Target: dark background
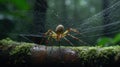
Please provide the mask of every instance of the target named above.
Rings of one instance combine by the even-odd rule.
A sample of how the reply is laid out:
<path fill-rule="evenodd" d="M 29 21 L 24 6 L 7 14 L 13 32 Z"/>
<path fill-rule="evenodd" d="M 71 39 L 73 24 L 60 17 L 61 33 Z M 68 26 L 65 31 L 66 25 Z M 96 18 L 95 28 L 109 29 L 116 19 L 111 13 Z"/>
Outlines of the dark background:
<path fill-rule="evenodd" d="M 107 37 L 112 37 L 116 34 L 119 33 L 120 25 L 120 24 L 115 23 L 120 21 L 120 14 L 119 16 L 120 9 L 119 0 L 1 0 L 0 3 L 0 39 L 4 39 L 4 38 L 8 37 L 14 40 L 23 41 L 29 41 L 21 37 L 19 37 L 19 34 L 26 34 L 41 35 L 40 39 L 40 41 L 42 37 L 41 33 L 45 33 L 48 29 L 52 29 L 55 30 L 56 26 L 59 24 L 63 24 L 65 27 L 65 29 L 70 28 L 74 28 L 80 31 L 84 35 L 78 35 L 74 33 L 70 33 L 73 35 L 90 44 L 93 45 L 95 44 L 97 39 L 100 37 L 106 36 Z M 33 40 L 39 40 L 39 36 L 38 38 L 33 36 L 34 37 L 25 36 L 28 38 L 32 41 Z M 68 39 L 72 41 L 72 38 L 67 37 L 69 38 Z M 73 41 L 75 43 L 78 41 Z M 110 24 L 112 25 L 107 25 Z M 105 34 L 108 33 L 110 34 Z M 114 32 L 115 31 L 117 32 Z"/>

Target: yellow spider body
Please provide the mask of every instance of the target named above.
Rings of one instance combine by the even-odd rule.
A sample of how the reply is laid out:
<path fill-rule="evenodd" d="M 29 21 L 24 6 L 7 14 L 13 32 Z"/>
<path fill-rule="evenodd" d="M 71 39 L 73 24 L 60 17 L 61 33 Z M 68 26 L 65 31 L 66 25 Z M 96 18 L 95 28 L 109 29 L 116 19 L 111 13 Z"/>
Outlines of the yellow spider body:
<path fill-rule="evenodd" d="M 58 41 L 60 41 L 60 39 L 66 36 L 69 31 L 70 30 L 66 30 L 64 33 L 64 26 L 62 25 L 58 25 L 56 28 L 55 32 L 51 30 L 48 30 L 45 34 L 53 38 Z"/>
<path fill-rule="evenodd" d="M 72 31 L 73 32 L 80 34 L 79 31 L 75 30 L 77 29 L 70 28 L 65 31 L 64 30 L 64 26 L 60 24 L 60 25 L 57 26 L 55 30 L 55 32 L 52 30 L 50 29 L 44 34 L 48 36 L 48 38 L 52 38 L 59 42 L 60 42 L 61 38 L 62 39 L 66 40 L 69 44 L 73 45 L 72 42 L 71 42 L 65 37 L 68 36 L 69 36 L 76 40 L 77 40 L 84 43 L 85 44 L 87 44 L 78 38 L 68 33 Z"/>

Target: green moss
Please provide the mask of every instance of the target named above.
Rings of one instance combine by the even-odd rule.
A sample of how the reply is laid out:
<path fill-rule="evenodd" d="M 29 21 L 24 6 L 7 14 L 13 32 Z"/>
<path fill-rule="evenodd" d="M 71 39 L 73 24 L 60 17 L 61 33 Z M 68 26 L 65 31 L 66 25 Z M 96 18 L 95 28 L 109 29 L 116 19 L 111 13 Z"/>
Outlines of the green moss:
<path fill-rule="evenodd" d="M 27 61 L 31 60 L 30 59 L 31 51 L 30 53 L 30 48 L 36 44 L 31 43 L 19 42 L 14 41 L 9 38 L 5 38 L 7 39 L 0 40 L 0 44 L 3 55 L 5 52 L 8 56 L 9 54 L 9 58 L 10 57 L 8 61 L 10 61 L 10 63 L 14 63 L 16 64 L 19 63 L 17 64 L 21 63 L 25 63 L 27 58 Z"/>
<path fill-rule="evenodd" d="M 31 43 L 26 43 L 22 42 L 21 45 L 19 45 L 14 48 L 9 52 L 10 56 L 10 58 L 13 62 L 15 64 L 22 64 L 27 62 L 27 63 L 31 61 L 30 55 L 31 56 L 30 48 L 35 45 Z"/>
<path fill-rule="evenodd" d="M 116 60 L 119 61 L 120 61 L 120 60 L 118 60 L 120 58 L 119 54 L 120 56 L 120 46 L 115 46 L 103 47 L 97 46 L 93 47 L 87 46 L 83 46 L 85 47 L 79 47 L 75 48 L 74 46 L 73 50 L 75 50 L 78 54 L 78 58 L 81 60 L 79 62 L 83 65 L 87 65 L 87 64 L 91 66 L 94 66 L 94 63 L 96 66 L 105 65 L 111 64 L 115 63 Z"/>
<path fill-rule="evenodd" d="M 107 47 L 93 46 L 92 47 L 88 46 L 72 47 L 70 47 L 70 46 L 66 48 L 65 46 L 62 46 L 60 47 L 65 49 L 69 48 L 76 52 L 76 56 L 77 54 L 78 59 L 77 59 L 80 64 L 84 66 L 87 65 L 93 66 L 96 65 L 96 67 L 98 67 L 102 65 L 104 65 L 111 64 L 116 62 L 120 62 L 120 46 L 111 46 Z M 30 48 L 34 46 L 36 44 L 30 43 L 20 42 L 16 42 L 9 39 L 4 39 L 0 41 L 1 46 L 4 45 L 5 45 L 5 47 L 10 45 L 14 45 L 14 47 L 9 51 L 10 59 L 11 60 L 13 61 L 14 60 L 13 64 L 14 63 L 24 63 L 30 61 L 31 51 L 30 53 Z M 52 46 L 54 47 L 53 48 L 58 49 L 60 48 L 56 46 Z"/>
<path fill-rule="evenodd" d="M 25 42 L 21 43 L 21 45 L 15 47 L 10 53 L 10 55 L 25 54 L 30 55 L 30 48 L 35 44 L 27 43 L 23 43 Z"/>
<path fill-rule="evenodd" d="M 18 43 L 14 41 L 9 38 L 4 39 L 0 40 L 0 45 L 5 46 L 13 45 L 14 44 L 18 44 Z"/>
<path fill-rule="evenodd" d="M 6 49 L 6 50 L 12 47 L 13 50 L 12 50 L 12 52 L 10 52 L 10 54 L 13 54 L 18 52 L 23 52 L 26 49 L 28 48 L 29 49 L 29 47 L 31 47 L 32 45 L 34 45 L 33 43 L 18 42 L 11 40 L 10 38 L 2 39 L 2 40 L 0 40 L 0 45 L 2 47 L 2 50 Z M 23 51 L 22 51 L 23 50 Z"/>

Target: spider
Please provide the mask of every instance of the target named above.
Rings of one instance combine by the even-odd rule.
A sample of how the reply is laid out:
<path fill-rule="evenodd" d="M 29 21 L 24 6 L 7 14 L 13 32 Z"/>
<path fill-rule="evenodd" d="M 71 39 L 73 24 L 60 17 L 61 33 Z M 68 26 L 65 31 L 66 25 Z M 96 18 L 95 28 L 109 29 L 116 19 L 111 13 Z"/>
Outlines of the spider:
<path fill-rule="evenodd" d="M 68 33 L 73 32 L 74 32 L 78 34 L 80 34 L 79 31 L 75 30 L 77 29 L 69 28 L 65 31 L 64 30 L 64 26 L 61 24 L 60 24 L 56 27 L 55 32 L 53 30 L 49 29 L 45 34 L 46 35 L 50 38 L 52 38 L 59 42 L 60 42 L 61 39 L 63 39 L 69 43 L 69 44 L 73 46 L 73 43 L 65 37 L 67 36 L 72 37 L 74 39 L 84 43 L 85 44 L 87 44 L 78 38 Z"/>

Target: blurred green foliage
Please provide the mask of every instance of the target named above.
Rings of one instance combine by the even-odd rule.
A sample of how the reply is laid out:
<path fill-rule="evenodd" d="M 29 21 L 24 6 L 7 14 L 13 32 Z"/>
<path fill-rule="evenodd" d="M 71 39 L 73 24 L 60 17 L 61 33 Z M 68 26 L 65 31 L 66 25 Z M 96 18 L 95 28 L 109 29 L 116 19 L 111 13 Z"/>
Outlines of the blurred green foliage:
<path fill-rule="evenodd" d="M 97 40 L 97 45 L 100 46 L 107 46 L 120 45 L 120 33 L 118 34 L 116 34 L 113 38 L 107 37 L 102 37 Z"/>
<path fill-rule="evenodd" d="M 4 16 L 9 16 L 9 18 L 18 17 L 22 17 L 20 18 L 24 17 L 26 12 L 31 8 L 30 5 L 31 4 L 28 4 L 27 0 L 1 0 L 0 3 L 0 14 Z M 14 20 L 15 20 L 15 19 L 14 18 Z"/>
<path fill-rule="evenodd" d="M 9 3 L 10 4 L 17 8 L 18 9 L 23 10 L 27 10 L 31 7 L 30 6 L 27 1 L 28 0 L 0 0 L 0 4 L 6 4 L 6 7 Z M 7 3 L 8 3 L 8 4 L 7 5 Z"/>
<path fill-rule="evenodd" d="M 31 8 L 31 7 L 30 3 L 26 0 L 0 0 L 0 39 L 2 39 L 8 37 L 12 38 L 16 40 L 17 40 L 17 37 L 19 37 L 14 34 L 21 33 L 22 30 L 23 33 L 27 32 L 30 27 L 29 27 L 31 23 L 32 18 L 30 21 L 31 16 L 30 18 L 30 14 L 28 18 L 28 12 Z"/>
<path fill-rule="evenodd" d="M 27 10 L 31 7 L 30 6 L 27 1 L 28 0 L 10 0 L 12 4 L 16 5 L 16 7 L 17 7 L 21 10 Z"/>

